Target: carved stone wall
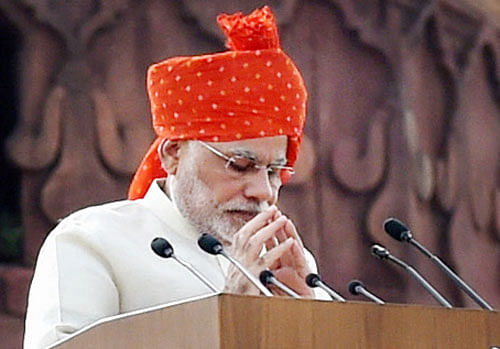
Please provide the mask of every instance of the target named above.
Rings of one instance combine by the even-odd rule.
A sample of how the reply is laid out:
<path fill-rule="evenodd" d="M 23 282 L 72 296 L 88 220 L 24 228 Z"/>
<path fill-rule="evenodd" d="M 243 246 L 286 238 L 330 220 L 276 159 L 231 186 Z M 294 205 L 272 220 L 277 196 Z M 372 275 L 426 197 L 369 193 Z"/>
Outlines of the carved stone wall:
<path fill-rule="evenodd" d="M 19 58 L 19 117 L 14 131 L 9 137 L 7 150 L 14 164 L 22 170 L 22 208 L 25 233 L 24 278 L 20 287 L 25 293 L 39 246 L 58 219 L 81 207 L 125 197 L 130 178 L 153 137 L 144 84 L 146 67 L 151 63 L 173 55 L 189 55 L 225 49 L 214 19 L 219 12 L 248 11 L 268 3 L 277 14 L 283 46 L 302 71 L 311 96 L 305 142 L 293 182 L 282 190 L 280 205 L 295 221 L 307 245 L 316 254 L 323 277 L 343 294 L 350 279 L 360 277 L 369 288 L 389 302 L 436 304 L 434 300 L 402 272 L 370 256 L 369 246 L 377 241 L 418 268 L 455 305 L 473 306 L 472 302 L 457 291 L 431 263 L 408 247 L 393 241 L 383 232 L 382 223 L 389 215 L 397 217 L 411 225 L 415 237 L 451 265 L 495 307 L 500 307 L 500 81 L 500 10 L 493 1 L 407 0 L 214 1 L 188 0 L 120 0 L 48 1 L 21 0 L 0 2 L 0 12 L 22 33 L 23 43 Z M 23 301 L 16 300 L 17 314 L 22 317 Z"/>

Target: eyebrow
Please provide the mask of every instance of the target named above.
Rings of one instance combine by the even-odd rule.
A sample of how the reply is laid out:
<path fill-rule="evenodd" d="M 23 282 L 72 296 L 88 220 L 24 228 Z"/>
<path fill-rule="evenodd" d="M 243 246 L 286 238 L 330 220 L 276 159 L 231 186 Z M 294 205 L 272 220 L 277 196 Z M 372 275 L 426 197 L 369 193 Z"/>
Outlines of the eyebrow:
<path fill-rule="evenodd" d="M 238 149 L 234 149 L 236 150 L 231 150 L 232 154 L 238 156 L 243 157 L 249 159 L 253 161 L 259 161 L 258 156 L 256 156 L 253 152 L 246 150 Z"/>

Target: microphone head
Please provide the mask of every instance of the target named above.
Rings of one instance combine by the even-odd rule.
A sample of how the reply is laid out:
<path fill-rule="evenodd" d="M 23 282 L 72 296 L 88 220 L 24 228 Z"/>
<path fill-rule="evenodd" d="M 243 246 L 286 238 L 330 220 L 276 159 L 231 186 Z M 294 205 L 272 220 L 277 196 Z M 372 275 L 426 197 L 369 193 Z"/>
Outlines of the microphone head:
<path fill-rule="evenodd" d="M 405 226 L 402 222 L 397 219 L 391 217 L 386 219 L 383 225 L 384 229 L 390 236 L 399 241 L 406 242 L 410 241 L 412 239 L 412 235 L 408 227 Z"/>
<path fill-rule="evenodd" d="M 363 288 L 364 288 L 364 284 L 361 281 L 357 280 L 351 280 L 348 285 L 348 289 L 351 294 L 355 295 L 359 295 L 358 289 L 358 286 L 361 286 Z"/>
<path fill-rule="evenodd" d="M 151 245 L 152 250 L 159 256 L 164 258 L 168 258 L 172 256 L 174 253 L 172 245 L 165 239 L 160 237 L 157 237 L 152 240 Z"/>
<path fill-rule="evenodd" d="M 223 247 L 219 240 L 207 233 L 203 233 L 199 239 L 198 240 L 198 244 L 201 249 L 208 253 L 215 255 L 219 254 L 223 251 Z"/>
<path fill-rule="evenodd" d="M 272 272 L 269 270 L 264 270 L 259 274 L 259 278 L 261 282 L 264 286 L 267 286 L 271 281 L 274 276 Z"/>
<path fill-rule="evenodd" d="M 371 253 L 372 255 L 381 259 L 386 259 L 388 258 L 390 254 L 388 250 L 384 247 L 383 246 L 378 244 L 375 244 L 371 246 Z"/>
<path fill-rule="evenodd" d="M 307 285 L 312 288 L 314 288 L 318 286 L 318 282 L 322 281 L 319 275 L 314 273 L 311 273 L 307 275 L 305 280 Z"/>

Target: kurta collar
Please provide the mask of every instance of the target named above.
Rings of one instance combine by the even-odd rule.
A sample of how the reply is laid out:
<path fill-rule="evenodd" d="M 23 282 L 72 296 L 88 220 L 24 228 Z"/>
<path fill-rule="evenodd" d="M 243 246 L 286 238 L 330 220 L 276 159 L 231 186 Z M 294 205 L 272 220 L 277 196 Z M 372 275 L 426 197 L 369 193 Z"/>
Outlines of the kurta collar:
<path fill-rule="evenodd" d="M 197 241 L 200 235 L 191 223 L 183 217 L 173 202 L 163 190 L 162 187 L 164 187 L 166 183 L 166 178 L 160 178 L 154 180 L 143 199 L 141 199 L 141 203 L 148 208 L 160 219 L 168 226 L 180 235 L 193 241 Z M 218 263 L 224 275 L 228 275 L 227 274 L 230 263 L 224 258 L 219 255 L 217 255 L 215 259 Z"/>
<path fill-rule="evenodd" d="M 199 234 L 189 221 L 183 217 L 172 201 L 162 189 L 166 182 L 166 178 L 160 178 L 154 180 L 143 199 L 141 203 L 146 206 L 159 218 L 177 233 L 187 238 L 197 241 L 199 237 Z"/>

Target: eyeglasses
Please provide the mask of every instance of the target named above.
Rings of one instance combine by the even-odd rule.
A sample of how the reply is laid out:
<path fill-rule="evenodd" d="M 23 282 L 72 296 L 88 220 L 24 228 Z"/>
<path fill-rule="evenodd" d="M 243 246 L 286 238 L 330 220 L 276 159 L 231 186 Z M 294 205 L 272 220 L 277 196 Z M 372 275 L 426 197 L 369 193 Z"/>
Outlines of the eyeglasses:
<path fill-rule="evenodd" d="M 280 165 L 258 165 L 254 159 L 241 155 L 228 156 L 219 150 L 208 144 L 202 141 L 197 141 L 214 154 L 225 160 L 226 160 L 225 167 L 227 172 L 233 177 L 241 177 L 248 174 L 257 172 L 262 169 L 265 169 L 270 179 L 279 179 L 282 171 L 286 171 L 291 175 L 295 173 L 295 171 L 292 167 Z"/>

